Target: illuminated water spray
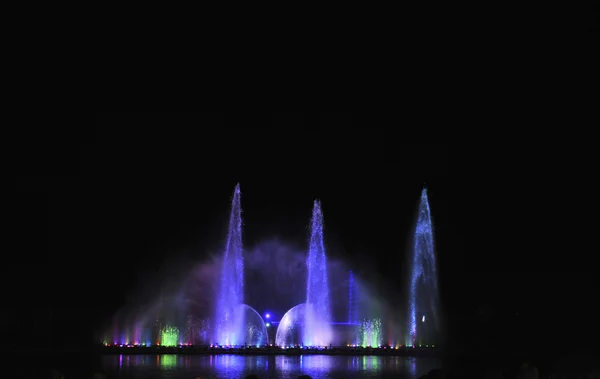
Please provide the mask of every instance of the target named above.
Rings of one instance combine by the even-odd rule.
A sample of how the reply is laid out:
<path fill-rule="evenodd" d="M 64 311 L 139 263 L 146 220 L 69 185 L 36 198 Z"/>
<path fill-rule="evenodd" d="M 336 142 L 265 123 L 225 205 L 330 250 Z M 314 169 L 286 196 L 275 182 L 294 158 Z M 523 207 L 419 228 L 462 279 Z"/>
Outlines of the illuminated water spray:
<path fill-rule="evenodd" d="M 179 344 L 179 332 L 178 328 L 170 326 L 167 326 L 161 330 L 160 343 L 160 345 L 169 347 L 176 346 Z"/>
<path fill-rule="evenodd" d="M 439 329 L 438 308 L 438 289 L 436 263 L 433 236 L 433 229 L 426 187 L 424 188 L 421 195 L 412 251 L 412 262 L 410 276 L 408 330 L 406 345 L 411 345 L 434 342 L 435 334 Z"/>
<path fill-rule="evenodd" d="M 377 347 L 381 346 L 382 342 L 381 320 L 377 319 L 369 320 L 365 319 L 359 327 L 358 330 L 358 345 L 364 347 Z"/>
<path fill-rule="evenodd" d="M 350 271 L 349 275 L 348 294 L 348 324 L 356 324 L 358 317 L 357 300 L 356 287 L 354 275 L 353 271 Z"/>
<path fill-rule="evenodd" d="M 327 262 L 323 240 L 323 217 L 319 200 L 315 200 L 314 203 L 311 224 L 311 232 L 308 257 L 306 262 L 307 266 L 307 285 L 304 326 L 303 335 L 303 343 L 308 346 L 326 346 L 332 343 L 333 332 L 331 325 L 331 309 L 329 298 L 329 290 L 327 268 Z"/>
<path fill-rule="evenodd" d="M 285 347 L 304 344 L 302 338 L 304 337 L 302 333 L 306 314 L 306 303 L 301 304 L 297 305 L 286 312 L 282 318 L 277 328 L 275 342 L 277 346 Z"/>
<path fill-rule="evenodd" d="M 245 343 L 245 312 L 242 311 L 244 274 L 242 250 L 242 227 L 240 187 L 238 183 L 235 188 L 231 206 L 231 212 L 222 266 L 220 286 L 217 301 L 215 316 L 215 338 L 214 342 L 223 345 L 241 345 Z"/>

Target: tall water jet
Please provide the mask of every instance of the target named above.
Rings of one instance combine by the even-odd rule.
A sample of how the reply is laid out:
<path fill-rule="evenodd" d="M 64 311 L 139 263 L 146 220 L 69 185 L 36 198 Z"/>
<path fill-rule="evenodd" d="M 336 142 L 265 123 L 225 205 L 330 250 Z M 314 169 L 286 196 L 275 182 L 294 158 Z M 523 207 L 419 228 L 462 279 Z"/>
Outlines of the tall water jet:
<path fill-rule="evenodd" d="M 332 343 L 333 333 L 331 325 L 331 307 L 329 299 L 329 291 L 327 267 L 327 262 L 323 240 L 323 217 L 319 200 L 315 200 L 314 203 L 311 222 L 311 231 L 308 256 L 306 261 L 307 269 L 307 282 L 305 316 L 305 324 L 303 332 L 303 344 L 309 346 L 326 346 Z"/>
<path fill-rule="evenodd" d="M 423 188 L 421 195 L 413 243 L 411 269 L 410 275 L 408 329 L 406 344 L 413 345 L 427 343 L 435 343 L 436 334 L 439 330 L 438 299 L 438 283 L 433 235 L 433 228 L 429 203 L 426 188 Z"/>
<path fill-rule="evenodd" d="M 239 182 L 235 188 L 233 196 L 227 237 L 221 271 L 221 278 L 215 314 L 215 333 L 213 342 L 223 345 L 241 345 L 245 343 L 245 326 L 244 313 L 241 309 L 244 299 L 243 293 L 244 273 L 242 249 L 242 232 L 241 197 Z"/>
<path fill-rule="evenodd" d="M 348 324 L 353 324 L 357 323 L 358 318 L 357 295 L 355 280 L 353 271 L 349 271 L 348 292 L 348 321 L 347 319 Z"/>

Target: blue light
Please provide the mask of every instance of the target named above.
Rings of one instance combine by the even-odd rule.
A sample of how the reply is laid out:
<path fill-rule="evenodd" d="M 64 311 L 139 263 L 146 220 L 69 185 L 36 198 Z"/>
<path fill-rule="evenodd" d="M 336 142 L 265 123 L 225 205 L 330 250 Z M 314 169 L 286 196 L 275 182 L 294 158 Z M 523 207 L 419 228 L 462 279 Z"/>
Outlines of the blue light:
<path fill-rule="evenodd" d="M 331 343 L 333 335 L 333 330 L 331 326 L 331 306 L 329 296 L 329 287 L 327 273 L 327 260 L 323 238 L 323 216 L 320 202 L 316 199 L 313 204 L 313 211 L 311 221 L 311 235 L 310 235 L 308 256 L 306 261 L 307 271 L 307 280 L 306 301 L 303 336 L 303 343 L 314 346 L 326 346 Z"/>
<path fill-rule="evenodd" d="M 418 214 L 415 231 L 413 237 L 412 260 L 410 278 L 410 286 L 408 330 L 406 344 L 414 347 L 418 339 L 421 339 L 421 334 L 417 324 L 417 313 L 425 307 L 430 313 L 428 324 L 435 330 L 437 329 L 438 283 L 433 233 L 434 232 L 427 192 L 425 187 L 421 194 Z M 424 314 L 421 319 L 421 323 L 426 323 Z M 420 299 L 416 294 L 421 293 Z"/>
<path fill-rule="evenodd" d="M 354 275 L 352 271 L 350 271 L 349 276 L 349 286 L 348 317 L 348 323 L 355 323 L 357 314 L 356 307 L 355 291 L 356 291 L 354 280 Z"/>
<path fill-rule="evenodd" d="M 269 319 L 270 318 L 270 314 L 268 313 L 266 313 L 265 316 L 265 318 Z"/>
<path fill-rule="evenodd" d="M 213 337 L 217 341 L 226 345 L 238 345 L 244 341 L 245 329 L 245 312 L 239 312 L 239 308 L 244 302 L 244 274 L 242 230 L 241 192 L 239 182 L 235 188 L 231 204 L 231 210 L 227 237 L 222 264 L 220 280 L 219 294 L 217 299 Z"/>

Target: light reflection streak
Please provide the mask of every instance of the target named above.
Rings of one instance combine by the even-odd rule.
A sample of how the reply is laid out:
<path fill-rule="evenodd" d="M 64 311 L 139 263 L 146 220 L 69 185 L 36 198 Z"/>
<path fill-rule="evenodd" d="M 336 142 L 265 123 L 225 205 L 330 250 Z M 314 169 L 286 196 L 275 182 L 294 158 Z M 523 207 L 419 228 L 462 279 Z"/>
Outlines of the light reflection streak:
<path fill-rule="evenodd" d="M 410 360 L 409 369 L 410 369 L 410 373 L 413 378 L 416 378 L 417 373 L 416 360 L 414 358 Z"/>

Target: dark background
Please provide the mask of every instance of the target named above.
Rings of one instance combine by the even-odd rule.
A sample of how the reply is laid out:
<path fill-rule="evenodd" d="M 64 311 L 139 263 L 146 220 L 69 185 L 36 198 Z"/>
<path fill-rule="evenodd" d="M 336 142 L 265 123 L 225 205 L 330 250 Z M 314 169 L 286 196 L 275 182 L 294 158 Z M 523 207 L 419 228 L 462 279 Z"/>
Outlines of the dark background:
<path fill-rule="evenodd" d="M 179 254 L 197 254 L 197 259 L 220 248 L 226 229 L 230 197 L 236 182 L 241 183 L 245 227 L 244 243 L 249 246 L 272 234 L 303 244 L 313 199 L 322 199 L 328 252 L 357 270 L 366 265 L 386 283 L 387 292 L 404 291 L 404 257 L 422 186 L 428 187 L 435 227 L 442 299 L 451 340 L 489 345 L 518 344 L 533 346 L 592 344 L 598 317 L 594 298 L 598 288 L 595 247 L 583 243 L 591 229 L 585 209 L 595 195 L 585 188 L 594 182 L 586 171 L 593 154 L 587 145 L 554 144 L 539 138 L 503 137 L 501 129 L 452 137 L 449 125 L 405 122 L 400 115 L 333 113 L 100 113 L 77 133 L 59 134 L 54 130 L 28 137 L 11 159 L 13 193 L 7 201 L 10 243 L 6 245 L 2 265 L 5 299 L 2 311 L 6 341 L 34 341 L 42 334 L 44 343 L 61 344 L 92 340 L 93 330 L 125 303 L 127 291 L 143 285 L 139 277 L 150 278 Z M 443 128 L 449 135 L 444 144 L 418 144 L 409 142 L 433 140 Z"/>

